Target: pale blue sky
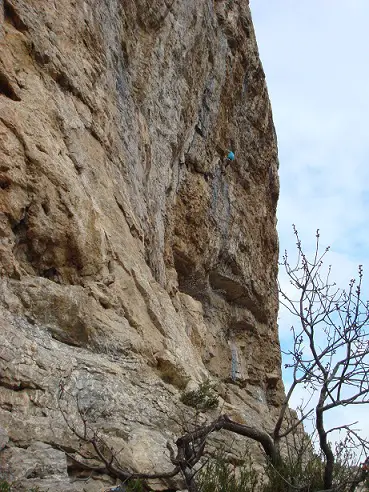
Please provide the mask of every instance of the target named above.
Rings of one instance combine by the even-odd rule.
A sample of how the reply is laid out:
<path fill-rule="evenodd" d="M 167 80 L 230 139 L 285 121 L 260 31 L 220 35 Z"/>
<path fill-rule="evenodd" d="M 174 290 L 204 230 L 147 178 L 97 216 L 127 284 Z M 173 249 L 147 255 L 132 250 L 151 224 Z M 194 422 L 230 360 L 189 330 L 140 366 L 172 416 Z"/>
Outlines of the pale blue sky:
<path fill-rule="evenodd" d="M 309 249 L 312 245 L 316 228 L 320 228 L 322 243 L 332 247 L 331 260 L 335 280 L 343 288 L 351 277 L 356 276 L 357 266 L 361 262 L 369 286 L 369 123 L 369 0 L 249 0 L 261 58 L 265 70 L 279 145 L 281 191 L 278 209 L 278 226 L 281 250 L 293 251 L 295 242 L 290 224 L 295 223 Z M 369 410 L 357 407 L 350 411 L 349 421 L 359 419 L 361 426 L 369 437 L 369 419 L 364 416 Z M 290 322 L 280 312 L 280 333 L 282 345 L 288 343 Z M 336 416 L 337 422 L 344 417 L 342 413 Z"/>

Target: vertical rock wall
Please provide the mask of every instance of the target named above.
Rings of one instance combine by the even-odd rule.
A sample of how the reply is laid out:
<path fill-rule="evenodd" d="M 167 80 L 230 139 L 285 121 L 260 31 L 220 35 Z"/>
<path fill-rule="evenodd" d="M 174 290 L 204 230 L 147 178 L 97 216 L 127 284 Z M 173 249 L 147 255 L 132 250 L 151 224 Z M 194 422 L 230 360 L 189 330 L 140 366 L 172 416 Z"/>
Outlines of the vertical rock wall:
<path fill-rule="evenodd" d="M 104 477 L 89 478 L 88 482 L 73 481 L 79 472 L 62 451 L 72 452 L 79 445 L 62 418 L 56 402 L 60 384 L 79 396 L 92 424 L 100 428 L 108 440 L 122 449 L 121 462 L 134 470 L 149 471 L 171 468 L 164 443 L 179 433 L 178 416 L 190 411 L 180 403 L 180 393 L 209 378 L 215 382 L 225 411 L 241 422 L 257 422 L 268 429 L 282 395 L 277 327 L 277 294 L 276 285 L 278 246 L 275 212 L 278 194 L 277 153 L 271 110 L 247 1 L 240 0 L 3 0 L 0 60 L 0 432 L 0 472 L 21 491 L 36 485 L 43 490 L 102 490 Z M 225 157 L 230 148 L 237 158 L 226 167 Z"/>

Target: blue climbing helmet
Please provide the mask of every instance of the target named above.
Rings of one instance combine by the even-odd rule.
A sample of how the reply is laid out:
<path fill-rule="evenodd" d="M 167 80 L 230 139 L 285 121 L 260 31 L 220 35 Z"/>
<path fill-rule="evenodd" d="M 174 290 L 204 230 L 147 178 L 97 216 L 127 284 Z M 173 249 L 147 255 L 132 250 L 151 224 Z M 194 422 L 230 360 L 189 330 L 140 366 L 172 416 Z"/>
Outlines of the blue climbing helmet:
<path fill-rule="evenodd" d="M 234 152 L 230 151 L 227 156 L 227 159 L 232 161 L 235 159 L 235 155 Z"/>

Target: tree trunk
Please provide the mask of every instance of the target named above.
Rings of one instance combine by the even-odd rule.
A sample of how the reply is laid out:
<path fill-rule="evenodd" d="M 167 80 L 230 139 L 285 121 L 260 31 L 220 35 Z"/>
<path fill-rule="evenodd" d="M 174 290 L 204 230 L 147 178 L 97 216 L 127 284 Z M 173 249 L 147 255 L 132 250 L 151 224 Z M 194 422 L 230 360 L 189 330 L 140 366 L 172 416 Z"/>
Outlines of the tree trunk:
<path fill-rule="evenodd" d="M 322 408 L 319 404 L 316 408 L 316 426 L 319 437 L 320 445 L 321 449 L 324 454 L 326 459 L 326 463 L 324 471 L 324 490 L 329 490 L 332 488 L 333 476 L 334 456 L 330 446 L 327 439 L 327 434 L 324 428 L 323 416 L 323 412 Z"/>

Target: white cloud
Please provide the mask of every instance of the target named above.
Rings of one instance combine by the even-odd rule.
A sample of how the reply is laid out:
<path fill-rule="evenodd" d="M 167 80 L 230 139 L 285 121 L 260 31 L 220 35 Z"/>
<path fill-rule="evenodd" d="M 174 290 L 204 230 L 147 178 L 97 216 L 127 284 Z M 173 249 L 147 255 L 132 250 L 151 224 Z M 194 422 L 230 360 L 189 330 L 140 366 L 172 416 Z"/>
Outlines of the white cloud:
<path fill-rule="evenodd" d="M 327 262 L 332 264 L 332 277 L 340 287 L 346 287 L 350 278 L 357 275 L 357 265 L 362 263 L 369 286 L 369 215 L 367 211 L 369 202 L 369 126 L 367 122 L 369 111 L 369 63 L 368 36 L 369 2 L 365 0 L 251 0 L 251 8 L 261 57 L 266 74 L 279 144 L 281 189 L 278 211 L 278 222 L 281 250 L 287 249 L 291 254 L 295 249 L 295 241 L 290 224 L 295 223 L 309 252 L 314 248 L 315 229 L 320 228 L 322 244 L 333 246 Z M 357 419 L 369 438 L 369 423 L 362 406 L 338 411 L 330 417 L 332 426 Z M 290 340 L 289 328 L 294 320 L 281 309 L 279 320 L 281 341 L 285 346 Z M 290 294 L 293 290 L 283 276 L 279 279 Z M 295 403 L 300 399 L 300 393 L 295 396 Z M 366 286 L 365 291 L 369 298 L 369 290 Z"/>

